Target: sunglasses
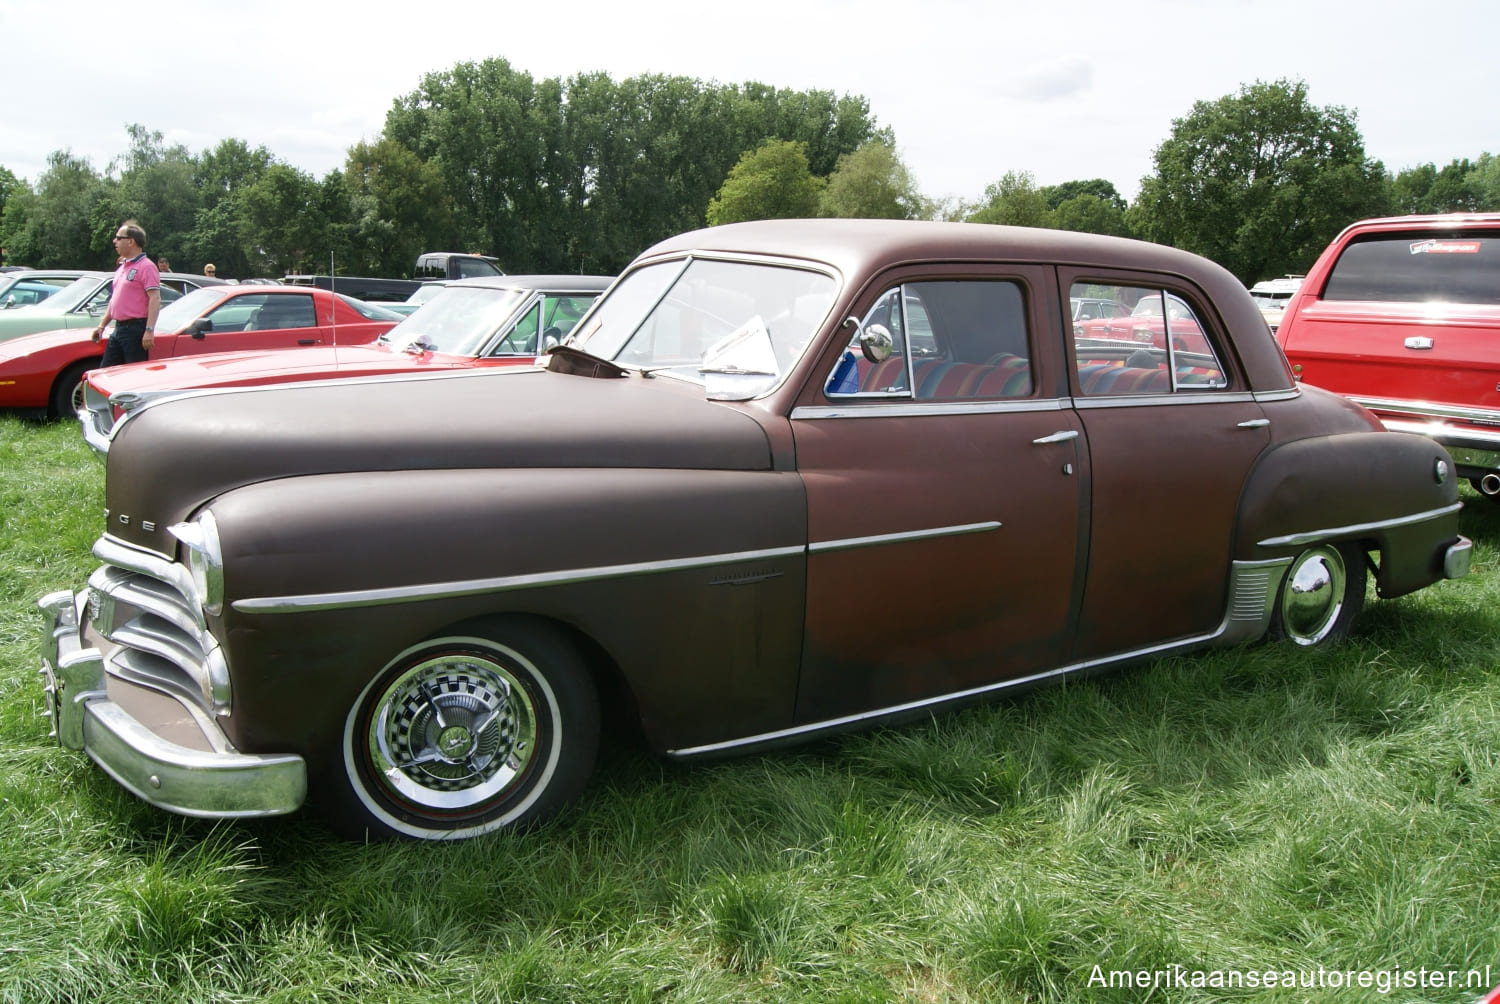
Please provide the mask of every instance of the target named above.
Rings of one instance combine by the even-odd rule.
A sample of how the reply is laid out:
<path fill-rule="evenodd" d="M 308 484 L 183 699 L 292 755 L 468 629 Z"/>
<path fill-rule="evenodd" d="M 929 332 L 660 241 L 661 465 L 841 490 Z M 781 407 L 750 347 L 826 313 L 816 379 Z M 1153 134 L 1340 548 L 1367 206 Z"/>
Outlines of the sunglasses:
<path fill-rule="evenodd" d="M 126 234 L 117 234 L 111 240 L 129 240 L 133 239 L 130 235 Z"/>

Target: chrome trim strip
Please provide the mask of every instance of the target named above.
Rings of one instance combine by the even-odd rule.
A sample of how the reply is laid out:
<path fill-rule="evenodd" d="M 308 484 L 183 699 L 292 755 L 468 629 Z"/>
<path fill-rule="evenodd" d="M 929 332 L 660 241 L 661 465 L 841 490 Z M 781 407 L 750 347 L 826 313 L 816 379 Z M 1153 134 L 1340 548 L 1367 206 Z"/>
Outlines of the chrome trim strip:
<path fill-rule="evenodd" d="M 992 531 L 1004 525 L 998 521 L 985 521 L 978 523 L 841 539 L 809 543 L 808 549 L 809 553 L 822 553 L 888 544 Z"/>
<path fill-rule="evenodd" d="M 520 589 L 580 583 L 607 579 L 677 571 L 728 564 L 804 555 L 806 551 L 804 544 L 736 553 L 707 555 L 684 558 L 440 583 L 323 593 L 247 598 L 234 601 L 231 606 L 239 612 L 253 614 L 284 613 L 357 608 L 384 604 L 417 602 L 511 591 Z"/>
<path fill-rule="evenodd" d="M 857 405 L 797 406 L 791 414 L 791 420 L 884 418 L 947 415 L 953 416 L 964 415 L 1064 411 L 1071 405 L 1067 399 L 916 402 L 907 397 L 889 404 L 873 403 L 880 400 L 879 395 L 857 399 L 867 403 Z"/>
<path fill-rule="evenodd" d="M 1500 426 L 1500 409 L 1445 404 L 1433 402 L 1351 396 L 1351 400 L 1371 410 L 1384 410 L 1419 416 L 1486 422 Z"/>
<path fill-rule="evenodd" d="M 1116 664 L 1170 653 L 1215 642 L 1226 645 L 1249 641 L 1264 634 L 1269 625 L 1275 592 L 1282 578 L 1276 571 L 1290 565 L 1290 558 L 1261 561 L 1234 561 L 1231 568 L 1230 601 L 1220 625 L 1212 632 L 1142 648 L 1112 656 L 1079 662 L 1067 666 L 925 699 L 750 736 L 697 746 L 667 750 L 668 757 L 685 758 L 798 739 L 822 732 L 840 730 L 876 720 L 1010 690 Z M 1251 619 L 1246 613 L 1258 609 L 1261 616 Z"/>
<path fill-rule="evenodd" d="M 1373 530 L 1391 529 L 1423 522 L 1459 512 L 1463 507 L 1460 501 L 1451 505 L 1420 513 L 1390 519 L 1316 530 L 1265 539 L 1257 542 L 1258 546 L 1265 547 L 1298 546 L 1321 541 L 1363 533 Z"/>
<path fill-rule="evenodd" d="M 1078 409 L 1090 409 L 1114 407 L 1129 407 L 1197 405 L 1232 403 L 1255 403 L 1255 395 L 1246 392 L 1190 391 L 1181 389 L 1174 393 L 1143 395 L 1102 395 L 1090 397 L 1079 395 L 1072 400 Z"/>
<path fill-rule="evenodd" d="M 1252 396 L 1256 402 L 1273 402 L 1297 399 L 1303 395 L 1299 386 L 1288 389 L 1275 391 L 1264 391 L 1252 392 Z"/>

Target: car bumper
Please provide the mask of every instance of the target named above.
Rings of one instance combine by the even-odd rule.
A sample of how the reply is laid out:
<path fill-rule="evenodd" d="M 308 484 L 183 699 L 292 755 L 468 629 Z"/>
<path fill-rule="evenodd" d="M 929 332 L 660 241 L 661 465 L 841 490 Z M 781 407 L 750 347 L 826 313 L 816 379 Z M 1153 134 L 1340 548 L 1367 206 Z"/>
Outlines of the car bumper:
<path fill-rule="evenodd" d="M 306 798 L 306 766 L 301 756 L 243 754 L 234 749 L 222 732 L 200 711 L 167 692 L 112 675 L 102 649 L 87 644 L 81 616 L 88 594 L 62 591 L 45 596 L 38 604 L 48 616 L 42 635 L 41 664 L 47 708 L 55 736 L 63 747 L 82 750 L 123 787 L 155 806 L 184 815 L 209 818 L 242 818 L 286 814 L 299 808 Z"/>

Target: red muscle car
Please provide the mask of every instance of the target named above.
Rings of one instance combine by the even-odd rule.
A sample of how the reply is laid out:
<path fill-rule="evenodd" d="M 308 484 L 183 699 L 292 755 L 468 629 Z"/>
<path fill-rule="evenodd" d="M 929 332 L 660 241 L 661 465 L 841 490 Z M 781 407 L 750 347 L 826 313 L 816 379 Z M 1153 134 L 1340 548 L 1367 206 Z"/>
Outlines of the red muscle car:
<path fill-rule="evenodd" d="M 328 345 L 310 349 L 215 354 L 94 370 L 85 380 L 82 420 L 85 439 L 98 451 L 107 453 L 113 424 L 127 412 L 161 396 L 189 390 L 209 390 L 279 383 L 528 364 L 549 346 L 559 344 L 612 279 L 602 276 L 539 275 L 474 278 L 432 287 L 430 298 L 373 343 Z"/>
<path fill-rule="evenodd" d="M 134 366 L 159 365 L 159 360 L 232 350 L 273 349 L 370 342 L 402 319 L 388 310 L 318 289 L 295 289 L 266 285 L 220 285 L 204 286 L 163 305 L 158 317 L 149 362 Z M 83 373 L 96 366 L 104 352 L 103 342 L 93 342 L 88 327 L 73 327 L 23 336 L 0 344 L 0 408 L 44 409 L 52 416 L 74 415 L 82 406 Z"/>

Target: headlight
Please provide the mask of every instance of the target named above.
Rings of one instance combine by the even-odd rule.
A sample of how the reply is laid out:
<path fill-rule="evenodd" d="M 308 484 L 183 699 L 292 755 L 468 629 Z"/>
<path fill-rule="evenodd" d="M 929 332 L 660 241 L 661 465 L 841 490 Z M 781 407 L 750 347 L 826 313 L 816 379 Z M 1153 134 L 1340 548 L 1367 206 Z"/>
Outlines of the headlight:
<path fill-rule="evenodd" d="M 224 593 L 222 552 L 215 517 L 206 509 L 193 520 L 168 527 L 168 531 L 189 549 L 188 564 L 198 603 L 208 615 L 217 615 L 222 612 Z"/>

